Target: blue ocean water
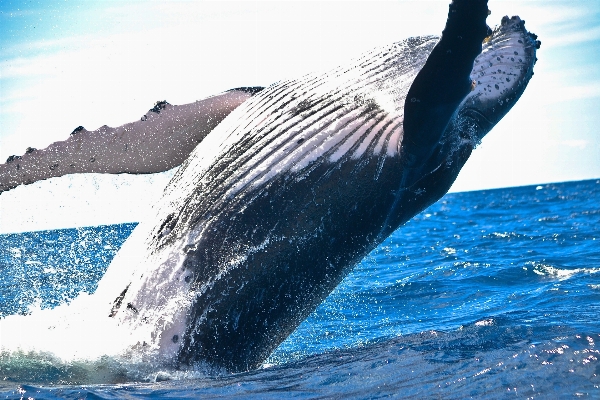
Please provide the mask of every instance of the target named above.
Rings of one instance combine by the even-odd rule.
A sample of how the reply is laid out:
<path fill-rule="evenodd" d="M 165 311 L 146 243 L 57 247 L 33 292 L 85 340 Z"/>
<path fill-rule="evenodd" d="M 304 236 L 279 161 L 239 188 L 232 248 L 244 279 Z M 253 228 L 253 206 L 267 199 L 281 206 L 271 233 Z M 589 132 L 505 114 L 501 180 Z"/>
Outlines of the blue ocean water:
<path fill-rule="evenodd" d="M 83 365 L 33 355 L 0 353 L 0 395 L 4 398 L 278 398 L 285 397 L 308 398 L 506 398 L 555 398 L 587 396 L 600 399 L 600 180 L 583 181 L 450 194 L 403 226 L 367 257 L 302 325 L 280 346 L 260 370 L 230 375 L 173 371 L 148 374 L 142 368 L 115 366 L 108 361 Z M 136 224 L 118 225 L 6 235 L 0 236 L 0 315 L 26 314 L 32 305 L 49 308 L 72 299 L 81 291 L 93 292 L 107 265 Z M 119 382 L 102 382 L 102 368 L 119 369 Z"/>

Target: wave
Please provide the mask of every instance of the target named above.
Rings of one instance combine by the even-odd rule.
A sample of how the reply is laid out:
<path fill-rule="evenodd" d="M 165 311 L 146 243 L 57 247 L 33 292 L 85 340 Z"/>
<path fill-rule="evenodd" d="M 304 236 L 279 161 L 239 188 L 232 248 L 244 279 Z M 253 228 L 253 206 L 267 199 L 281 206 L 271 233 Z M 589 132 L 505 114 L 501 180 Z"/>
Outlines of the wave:
<path fill-rule="evenodd" d="M 27 360 L 38 378 L 50 379 L 60 385 L 71 384 L 77 379 L 87 376 L 119 378 L 128 379 L 135 376 L 145 385 L 89 385 L 85 387 L 68 387 L 20 386 L 16 389 L 5 382 L 0 393 L 7 395 L 20 391 L 21 396 L 33 395 L 37 398 L 84 397 L 116 398 L 133 394 L 153 398 L 181 398 L 194 396 L 240 398 L 319 397 L 338 397 L 342 392 L 345 397 L 366 398 L 389 396 L 411 398 L 469 398 L 475 393 L 485 393 L 487 398 L 503 398 L 509 395 L 526 397 L 545 396 L 559 397 L 590 393 L 600 384 L 597 374 L 599 352 L 596 346 L 600 335 L 575 332 L 564 327 L 548 326 L 515 326 L 513 322 L 505 318 L 488 318 L 451 332 L 431 331 L 397 337 L 358 347 L 310 355 L 296 361 L 276 363 L 248 373 L 212 375 L 197 371 L 155 371 L 148 374 L 141 365 L 132 370 L 127 366 L 106 360 L 87 365 L 49 366 L 41 356 L 35 361 Z M 19 371 L 19 361 L 15 356 L 9 365 Z"/>

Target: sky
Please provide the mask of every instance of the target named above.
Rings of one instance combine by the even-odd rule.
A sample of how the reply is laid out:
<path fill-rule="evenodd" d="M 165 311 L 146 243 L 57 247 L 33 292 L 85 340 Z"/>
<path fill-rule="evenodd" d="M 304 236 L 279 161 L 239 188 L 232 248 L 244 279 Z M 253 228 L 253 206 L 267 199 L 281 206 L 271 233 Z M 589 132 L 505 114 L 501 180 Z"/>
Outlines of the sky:
<path fill-rule="evenodd" d="M 80 124 L 91 130 L 104 125 L 115 126 L 137 120 L 159 99 L 182 105 L 239 86 L 265 86 L 280 80 L 337 67 L 373 48 L 418 35 L 442 33 L 450 0 L 336 2 L 332 1 L 270 2 L 129 1 L 125 0 L 84 1 L 60 0 L 19 1 L 1 0 L 0 11 L 0 160 L 23 153 L 27 147 L 42 148 L 57 140 L 63 140 Z M 451 192 L 600 178 L 600 1 L 592 0 L 489 0 L 491 28 L 505 15 L 519 15 L 542 42 L 533 79 L 515 107 L 483 140 L 463 169 Z M 141 221 L 173 172 L 150 176 L 78 175 L 48 180 L 3 193 L 0 197 L 0 233 Z"/>

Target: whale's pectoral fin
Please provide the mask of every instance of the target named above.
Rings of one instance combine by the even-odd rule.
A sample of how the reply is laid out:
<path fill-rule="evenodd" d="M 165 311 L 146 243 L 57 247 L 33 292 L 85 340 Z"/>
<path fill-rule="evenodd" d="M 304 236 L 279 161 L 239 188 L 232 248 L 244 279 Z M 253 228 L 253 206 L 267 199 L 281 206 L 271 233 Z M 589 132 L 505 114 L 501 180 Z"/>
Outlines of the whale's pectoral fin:
<path fill-rule="evenodd" d="M 41 150 L 29 148 L 24 156 L 11 156 L 5 164 L 0 164 L 0 192 L 6 191 L 23 184 L 30 184 L 37 181 L 75 173 L 127 173 L 138 174 L 162 172 L 180 165 L 189 155 L 199 142 L 228 115 L 248 98 L 262 89 L 262 87 L 246 87 L 234 89 L 187 105 L 174 106 L 164 101 L 159 102 L 137 121 L 114 128 L 104 126 L 94 131 L 89 131 L 80 126 L 75 129 L 67 140 L 56 142 Z"/>
<path fill-rule="evenodd" d="M 449 7 L 449 14 L 442 36 L 413 82 L 405 100 L 404 115 L 404 136 L 402 144 L 403 159 L 408 170 L 420 170 L 434 151 L 453 115 L 461 102 L 469 93 L 472 87 L 470 76 L 475 58 L 481 53 L 483 40 L 492 32 L 485 22 L 488 15 L 487 0 L 454 0 Z"/>

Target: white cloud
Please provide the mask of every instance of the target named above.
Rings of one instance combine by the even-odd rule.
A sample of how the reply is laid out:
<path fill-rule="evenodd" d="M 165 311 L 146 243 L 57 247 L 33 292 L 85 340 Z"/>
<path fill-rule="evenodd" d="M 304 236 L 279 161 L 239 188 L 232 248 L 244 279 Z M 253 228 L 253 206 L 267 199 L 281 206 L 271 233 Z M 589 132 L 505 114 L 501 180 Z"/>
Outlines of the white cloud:
<path fill-rule="evenodd" d="M 496 18 L 505 15 L 509 16 L 518 15 L 526 21 L 526 25 L 531 24 L 544 29 L 557 27 L 560 28 L 569 22 L 593 18 L 598 12 L 598 8 L 596 3 L 592 1 L 576 1 L 568 0 L 564 1 L 544 0 L 535 0 L 531 1 L 523 0 L 490 0 L 488 4 L 492 12 L 491 16 Z"/>
<path fill-rule="evenodd" d="M 588 84 L 567 86 L 559 84 L 554 90 L 550 91 L 541 99 L 541 103 L 546 104 L 552 104 L 568 102 L 575 100 L 588 99 L 600 97 L 600 81 L 593 81 Z"/>
<path fill-rule="evenodd" d="M 561 145 L 565 145 L 570 147 L 574 147 L 578 148 L 582 150 L 586 148 L 588 146 L 589 142 L 590 141 L 584 140 L 564 140 L 560 142 Z"/>
<path fill-rule="evenodd" d="M 566 101 L 570 100 L 581 99 L 585 99 L 589 98 L 600 97 L 600 82 L 596 81 L 586 85 L 576 86 L 566 88 L 563 93 L 562 91 L 558 97 L 559 97 Z"/>
<path fill-rule="evenodd" d="M 564 34 L 555 36 L 551 36 L 544 40 L 544 46 L 571 46 L 596 41 L 600 39 L 600 26 L 595 26 L 593 27 L 581 28 L 574 31 Z"/>

